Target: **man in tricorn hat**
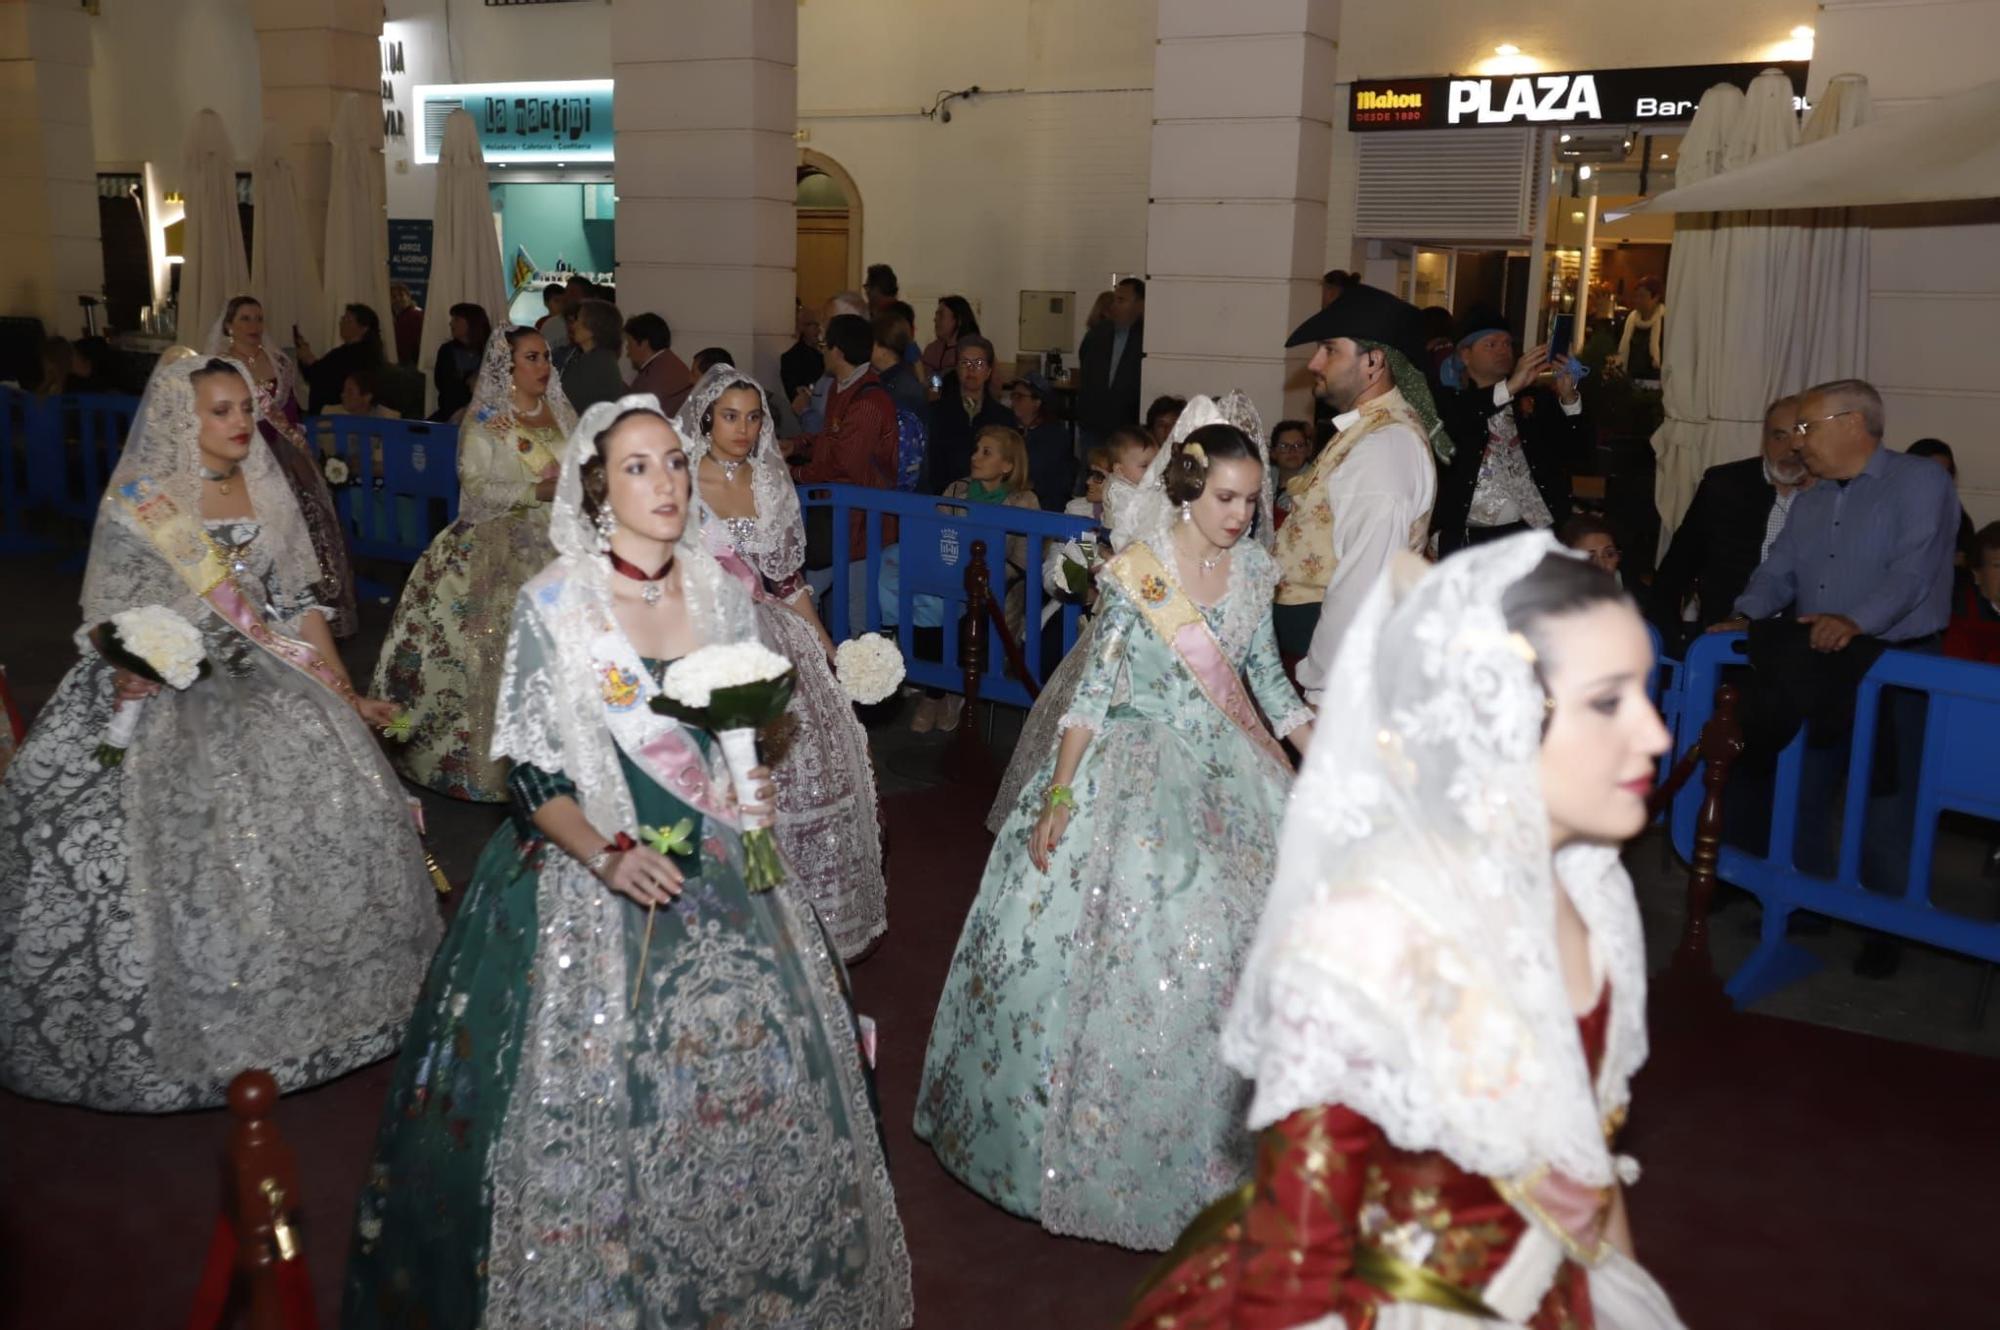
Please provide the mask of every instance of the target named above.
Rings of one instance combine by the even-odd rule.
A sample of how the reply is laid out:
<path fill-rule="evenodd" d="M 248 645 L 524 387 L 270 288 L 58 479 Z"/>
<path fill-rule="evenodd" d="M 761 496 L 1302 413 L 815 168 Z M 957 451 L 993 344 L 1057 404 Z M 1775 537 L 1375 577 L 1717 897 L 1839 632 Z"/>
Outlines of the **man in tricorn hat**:
<path fill-rule="evenodd" d="M 1295 677 L 1309 704 L 1317 704 L 1341 638 L 1367 593 L 1398 550 L 1422 551 L 1437 490 L 1432 448 L 1448 460 L 1449 438 L 1440 427 L 1424 373 L 1423 332 L 1417 308 L 1375 288 L 1355 283 L 1293 332 L 1286 346 L 1315 345 L 1309 367 L 1319 396 L 1333 407 L 1335 435 L 1311 467 L 1286 484 L 1293 511 L 1276 538 L 1275 552 L 1281 574 L 1273 616 L 1282 653 L 1301 660 Z"/>
<path fill-rule="evenodd" d="M 1547 344 L 1517 357 L 1512 333 L 1497 310 L 1476 308 L 1469 312 L 1454 355 L 1441 372 L 1447 387 L 1438 400 L 1439 413 L 1454 443 L 1453 457 L 1443 471 L 1432 521 L 1440 555 L 1523 530 L 1559 528 L 1571 515 L 1571 471 L 1589 459 L 1596 433 L 1584 410 L 1567 352 L 1560 356 L 1553 392 L 1536 384 L 1551 362 Z"/>

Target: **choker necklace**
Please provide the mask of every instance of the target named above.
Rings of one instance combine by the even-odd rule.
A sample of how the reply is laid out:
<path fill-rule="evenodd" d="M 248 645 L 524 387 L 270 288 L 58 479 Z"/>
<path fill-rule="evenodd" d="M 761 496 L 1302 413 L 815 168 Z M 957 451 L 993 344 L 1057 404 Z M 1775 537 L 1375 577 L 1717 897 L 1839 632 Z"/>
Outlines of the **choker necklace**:
<path fill-rule="evenodd" d="M 748 458 L 731 461 L 723 458 L 714 452 L 710 452 L 709 456 L 722 471 L 728 483 L 734 484 L 738 476 L 748 465 Z"/>
<path fill-rule="evenodd" d="M 524 419 L 539 415 L 543 410 L 546 403 L 546 394 L 537 398 L 532 408 L 522 411 L 517 405 L 516 408 L 519 418 Z"/>
<path fill-rule="evenodd" d="M 240 465 L 231 467 L 228 471 L 216 471 L 205 465 L 198 465 L 204 479 L 219 483 L 219 493 L 226 495 L 231 493 L 230 482 L 240 473 Z"/>
<path fill-rule="evenodd" d="M 666 563 L 656 572 L 650 574 L 614 552 L 609 552 L 608 557 L 615 572 L 642 584 L 640 593 L 642 601 L 649 606 L 657 605 L 663 597 L 662 582 L 674 567 L 674 558 L 670 556 Z"/>

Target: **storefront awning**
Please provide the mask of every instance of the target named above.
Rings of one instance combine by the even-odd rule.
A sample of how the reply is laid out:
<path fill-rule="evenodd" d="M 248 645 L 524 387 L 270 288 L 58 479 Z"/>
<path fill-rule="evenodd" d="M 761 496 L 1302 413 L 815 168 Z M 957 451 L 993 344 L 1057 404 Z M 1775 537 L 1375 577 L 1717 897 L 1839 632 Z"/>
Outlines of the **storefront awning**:
<path fill-rule="evenodd" d="M 1645 212 L 1708 212 L 1886 205 L 2000 197 L 2000 82 L 1992 82 L 1888 117 L 1652 198 L 1606 217 Z"/>

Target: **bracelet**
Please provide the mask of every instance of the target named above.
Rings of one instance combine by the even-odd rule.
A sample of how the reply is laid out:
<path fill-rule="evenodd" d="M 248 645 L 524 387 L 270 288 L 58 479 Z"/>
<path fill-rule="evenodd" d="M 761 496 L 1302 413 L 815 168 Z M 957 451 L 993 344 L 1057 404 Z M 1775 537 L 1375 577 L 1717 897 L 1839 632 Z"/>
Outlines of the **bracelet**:
<path fill-rule="evenodd" d="M 619 851 L 615 844 L 608 844 L 583 862 L 585 867 L 592 875 L 601 879 L 604 870 L 612 859 Z"/>
<path fill-rule="evenodd" d="M 1051 784 L 1045 794 L 1046 806 L 1047 810 L 1066 809 L 1073 811 L 1077 808 L 1077 801 L 1071 787 L 1066 784 Z"/>

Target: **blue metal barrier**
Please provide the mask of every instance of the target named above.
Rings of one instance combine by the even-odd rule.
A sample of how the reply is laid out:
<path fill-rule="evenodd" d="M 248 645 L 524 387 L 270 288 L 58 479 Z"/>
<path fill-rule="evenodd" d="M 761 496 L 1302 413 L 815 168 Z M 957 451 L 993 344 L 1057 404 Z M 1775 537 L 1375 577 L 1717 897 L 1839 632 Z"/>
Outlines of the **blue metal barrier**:
<path fill-rule="evenodd" d="M 1042 665 L 1039 626 L 1046 597 L 1040 574 L 1046 542 L 1072 540 L 1096 525 L 1088 518 L 863 487 L 813 484 L 799 486 L 802 507 L 830 510 L 834 577 L 828 620 L 834 641 L 844 641 L 856 632 L 881 630 L 885 617 L 876 590 L 881 573 L 884 517 L 896 521 L 900 568 L 895 616 L 897 636 L 911 683 L 952 692 L 964 690 L 956 628 L 965 611 L 964 567 L 975 541 L 984 541 L 994 599 L 1005 602 L 1007 537 L 1024 537 L 1027 543 L 1023 653 L 1039 685 Z M 942 661 L 917 660 L 914 649 L 915 598 L 922 594 L 945 602 Z M 1032 703 L 1026 686 L 1007 672 L 995 624 L 986 658 L 994 663 L 979 682 L 983 699 L 1023 707 Z M 851 624 L 847 569 L 853 559 L 865 564 L 864 625 Z M 1061 615 L 1063 651 L 1073 645 L 1078 630 L 1079 608 L 1065 604 Z M 859 511 L 865 518 L 864 550 L 853 552 L 849 516 Z"/>
<path fill-rule="evenodd" d="M 26 553 L 46 547 L 46 542 L 35 539 L 26 528 L 29 509 L 40 506 L 41 471 L 46 465 L 46 456 L 52 451 L 40 437 L 50 416 L 34 396 L 14 388 L 0 388 L 0 553 Z"/>
<path fill-rule="evenodd" d="M 1805 740 L 1803 732 L 1781 753 L 1775 770 L 1768 848 L 1761 856 L 1725 843 L 1719 852 L 1718 878 L 1756 895 L 1764 908 L 1759 946 L 1725 987 L 1737 1006 L 1746 1006 L 1817 969 L 1819 959 L 1786 939 L 1789 916 L 1803 910 L 2000 964 L 2000 924 L 1937 911 L 1930 902 L 1931 861 L 1940 814 L 1948 809 L 2000 821 L 2000 783 L 1994 756 L 2000 749 L 2000 667 L 1893 650 L 1883 654 L 1861 683 L 1850 749 L 1837 871 L 1832 879 L 1805 872 L 1794 863 Z M 1909 689 L 1927 698 L 1906 888 L 1898 895 L 1877 894 L 1863 886 L 1862 845 L 1884 687 Z M 1694 737 L 1713 713 L 1715 692 L 1724 670 L 1745 665 L 1742 633 L 1712 634 L 1697 640 L 1688 653 L 1682 682 L 1681 733 Z M 1699 780 L 1691 780 L 1677 798 L 1671 817 L 1675 850 L 1690 859 L 1702 793 Z"/>
<path fill-rule="evenodd" d="M 448 424 L 338 415 L 306 419 L 309 435 L 322 461 L 337 456 L 348 466 L 349 481 L 334 488 L 335 503 L 354 558 L 414 564 L 435 535 L 456 519 L 459 495 L 457 468 L 457 427 Z M 371 586 L 367 594 L 386 594 L 387 589 Z"/>

